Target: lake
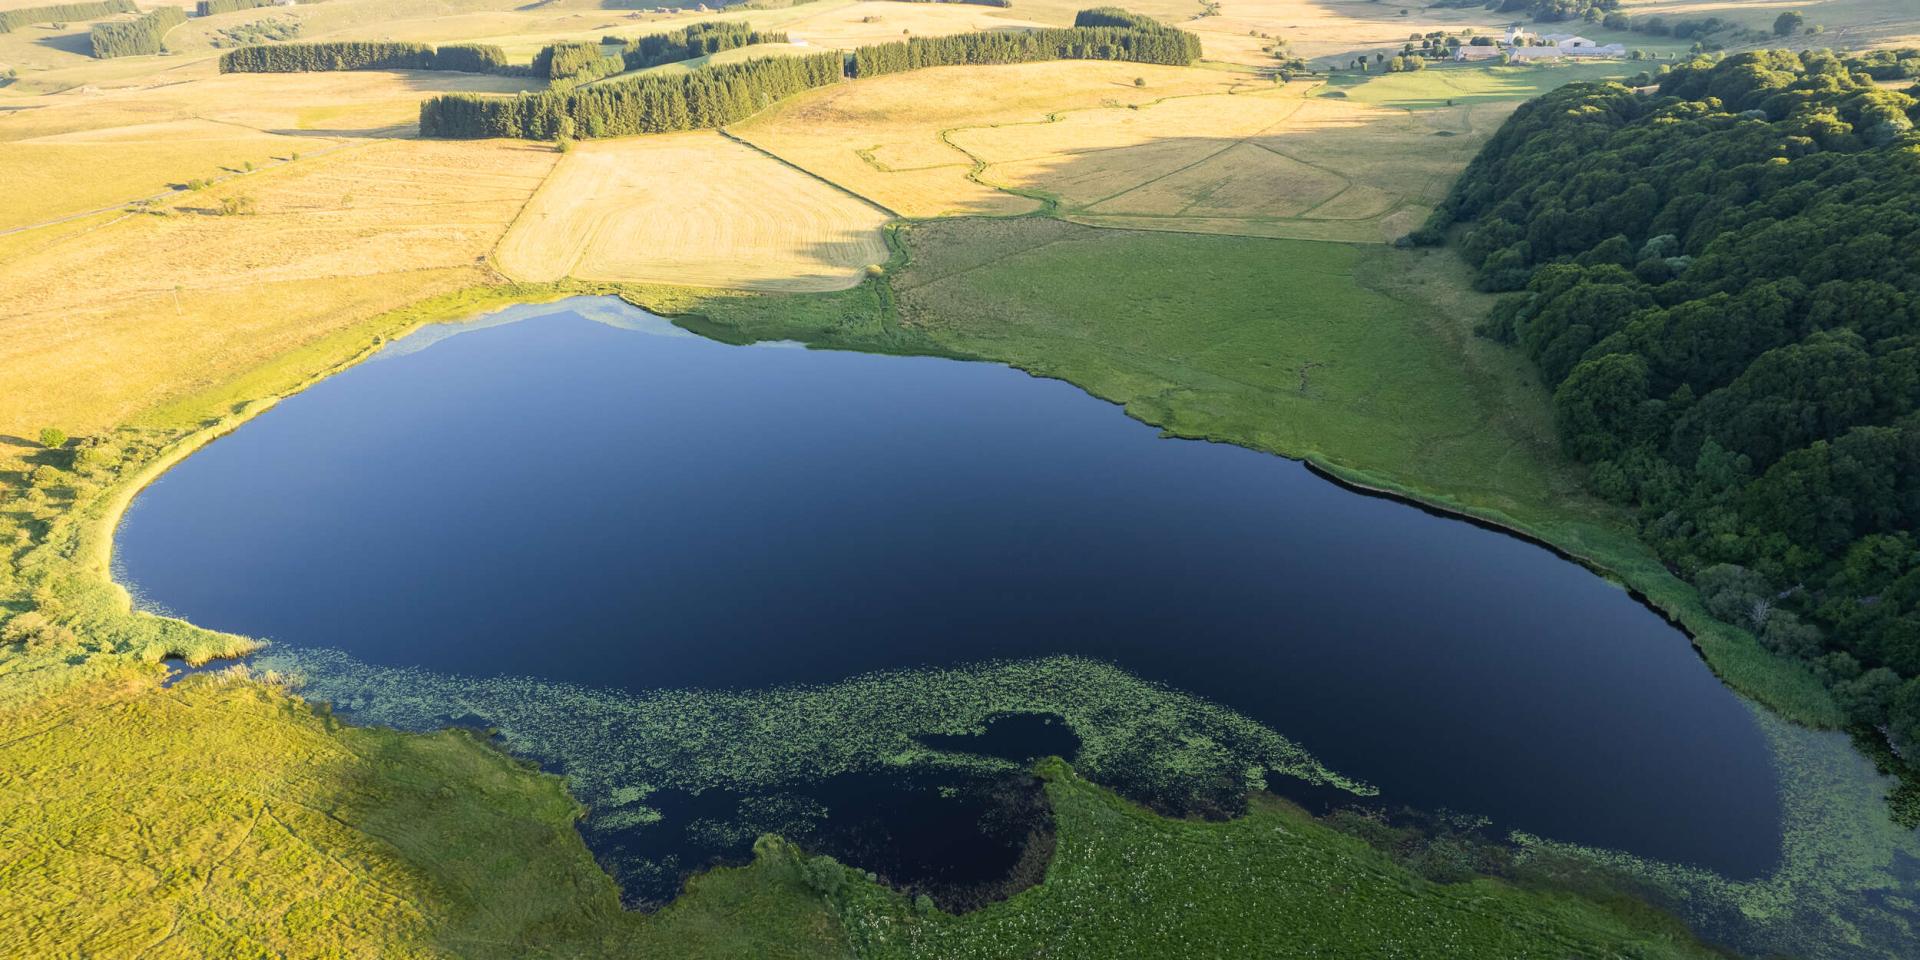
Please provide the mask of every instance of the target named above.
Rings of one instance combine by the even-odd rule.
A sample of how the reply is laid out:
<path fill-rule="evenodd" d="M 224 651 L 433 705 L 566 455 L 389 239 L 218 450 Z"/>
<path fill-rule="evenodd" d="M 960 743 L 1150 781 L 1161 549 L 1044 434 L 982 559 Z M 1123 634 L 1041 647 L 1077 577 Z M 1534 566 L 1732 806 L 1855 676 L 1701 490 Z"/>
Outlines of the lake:
<path fill-rule="evenodd" d="M 1498 826 L 1751 877 L 1778 857 L 1780 804 L 1771 756 L 1749 708 L 1712 677 L 1683 634 L 1614 585 L 1536 544 L 1337 486 L 1284 459 L 1226 445 L 1171 440 L 1071 386 L 991 364 L 715 343 L 609 299 L 583 298 L 422 332 L 284 402 L 179 464 L 138 497 L 116 536 L 116 571 L 146 606 L 292 648 L 336 648 L 366 663 L 478 676 L 513 675 L 630 691 L 829 683 L 869 671 L 1072 654 L 1231 708 L 1283 734 L 1335 770 L 1379 787 L 1381 803 L 1482 815 Z M 837 784 L 833 806 L 861 819 L 932 815 L 882 781 Z M 713 797 L 663 796 L 658 808 L 696 807 Z"/>

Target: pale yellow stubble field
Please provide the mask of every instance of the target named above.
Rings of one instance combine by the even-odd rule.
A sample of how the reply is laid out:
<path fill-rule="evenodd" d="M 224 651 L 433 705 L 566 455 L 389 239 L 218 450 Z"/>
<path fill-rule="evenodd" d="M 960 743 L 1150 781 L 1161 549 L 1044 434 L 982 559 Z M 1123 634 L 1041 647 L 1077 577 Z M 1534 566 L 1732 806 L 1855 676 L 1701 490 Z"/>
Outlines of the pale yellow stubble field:
<path fill-rule="evenodd" d="M 420 100 L 445 91 L 498 91 L 518 89 L 522 82 L 509 78 L 435 72 L 366 72 L 217 76 L 207 64 L 201 77 L 162 84 L 115 88 L 82 88 L 36 98 L 17 109 L 0 111 L 0 180 L 11 188 L 0 192 L 0 231 L 157 195 L 192 180 L 232 176 L 285 161 L 297 154 L 309 157 L 370 138 L 414 132 Z"/>
<path fill-rule="evenodd" d="M 494 259 L 502 272 L 518 280 L 550 281 L 569 276 L 587 280 L 654 282 L 792 292 L 843 289 L 859 282 L 866 267 L 888 259 L 880 228 L 890 217 L 874 206 L 746 146 L 707 130 L 684 133 L 581 143 L 568 153 L 498 247 Z"/>
<path fill-rule="evenodd" d="M 959 214 L 1015 214 L 1037 209 L 1039 203 L 968 179 L 975 161 L 942 138 L 945 130 L 1038 121 L 1057 111 L 1148 103 L 1165 97 L 1264 88 L 1272 84 L 1248 75 L 1214 70 L 1103 62 L 1058 62 L 981 67 L 945 67 L 884 76 L 841 84 L 800 95 L 730 129 L 735 135 L 908 218 Z"/>
<path fill-rule="evenodd" d="M 1359 52 L 1397 50 L 1411 35 L 1437 31 L 1495 33 L 1512 20 L 1478 6 L 1463 9 L 1433 7 L 1396 0 L 1221 0 L 1220 13 L 1176 25 L 1200 34 L 1207 59 L 1261 66 L 1275 65 L 1278 61 L 1267 51 L 1278 38 L 1288 41 L 1290 55 L 1312 60 L 1318 58 L 1347 59 Z M 1409 16 L 1399 16 L 1400 9 L 1408 9 Z"/>
<path fill-rule="evenodd" d="M 173 216 L 115 213 L 0 237 L 0 436 L 30 436 L 46 425 L 83 435 L 121 422 L 166 400 L 216 384 L 375 314 L 493 277 L 484 260 L 558 157 L 547 147 L 514 142 L 395 141 L 369 142 L 178 198 Z M 254 213 L 218 215 L 222 197 L 252 197 Z"/>
<path fill-rule="evenodd" d="M 1450 182 L 1515 104 L 1492 102 L 1410 111 L 1313 96 L 1314 84 L 1296 83 L 1266 92 L 1181 98 L 1139 109 L 1095 109 L 1066 114 L 1051 122 L 952 131 L 948 138 L 986 164 L 981 179 L 1024 192 L 1038 192 L 1057 198 L 1061 216 L 1091 225 L 1359 242 L 1388 242 L 1416 227 L 1442 198 Z"/>

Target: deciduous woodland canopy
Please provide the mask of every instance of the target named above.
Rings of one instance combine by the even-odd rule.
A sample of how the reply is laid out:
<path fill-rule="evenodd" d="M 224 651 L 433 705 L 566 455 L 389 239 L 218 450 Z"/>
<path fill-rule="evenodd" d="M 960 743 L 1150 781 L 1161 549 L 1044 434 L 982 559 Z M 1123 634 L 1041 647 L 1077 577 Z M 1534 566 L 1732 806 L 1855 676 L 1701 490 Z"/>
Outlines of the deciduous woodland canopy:
<path fill-rule="evenodd" d="M 168 31 L 186 22 L 186 14 L 180 7 L 162 6 L 136 19 L 102 22 L 94 25 L 90 32 L 93 57 L 101 58 L 161 53 L 163 38 Z"/>
<path fill-rule="evenodd" d="M 7 33 L 25 26 L 40 23 L 93 20 L 121 13 L 135 13 L 137 9 L 132 0 L 101 0 L 101 2 L 70 3 L 0 11 L 0 33 Z"/>
<path fill-rule="evenodd" d="M 1644 538 L 1695 584 L 1716 616 L 1751 629 L 1779 653 L 1807 659 L 1857 722 L 1884 728 L 1909 758 L 1920 754 L 1920 307 L 1920 101 L 1871 82 L 1915 56 L 1907 51 L 1848 61 L 1823 52 L 1762 52 L 1680 65 L 1646 95 L 1615 83 L 1572 84 L 1521 107 L 1471 164 L 1420 239 L 1431 240 L 1455 220 L 1474 223 L 1460 244 L 1485 289 L 1505 291 L 1485 331 L 1526 351 L 1551 388 L 1564 447 L 1589 465 L 1596 492 L 1637 508 Z"/>

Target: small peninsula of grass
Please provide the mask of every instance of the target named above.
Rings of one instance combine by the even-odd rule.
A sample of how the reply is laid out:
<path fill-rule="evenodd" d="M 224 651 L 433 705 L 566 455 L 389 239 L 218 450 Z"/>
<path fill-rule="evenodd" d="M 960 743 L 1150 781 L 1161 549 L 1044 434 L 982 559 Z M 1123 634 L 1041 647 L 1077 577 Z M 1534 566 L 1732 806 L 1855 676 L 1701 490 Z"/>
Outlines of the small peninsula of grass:
<path fill-rule="evenodd" d="M 892 893 L 854 878 L 832 897 L 858 956 L 875 958 L 1148 957 L 1170 960 L 1264 956 L 1448 958 L 1712 957 L 1676 922 L 1628 902 L 1609 908 L 1566 894 L 1529 890 L 1491 879 L 1441 885 L 1421 879 L 1355 838 L 1333 831 L 1283 800 L 1256 793 L 1246 815 L 1223 824 L 1172 820 L 1150 813 L 1079 777 L 1066 764 L 1054 759 L 1040 764 L 1058 829 L 1058 847 L 1044 884 L 960 917 L 912 906 Z"/>

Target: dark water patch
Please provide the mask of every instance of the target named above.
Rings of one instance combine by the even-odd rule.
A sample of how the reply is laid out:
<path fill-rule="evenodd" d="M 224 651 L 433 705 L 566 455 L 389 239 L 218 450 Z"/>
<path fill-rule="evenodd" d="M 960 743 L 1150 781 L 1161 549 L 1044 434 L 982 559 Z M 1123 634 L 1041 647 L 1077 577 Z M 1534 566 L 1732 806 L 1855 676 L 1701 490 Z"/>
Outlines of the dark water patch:
<path fill-rule="evenodd" d="M 537 322 L 435 331 L 294 397 L 188 459 L 143 494 L 118 535 L 120 567 L 144 596 L 208 627 L 276 638 L 285 648 L 339 647 L 368 664 L 648 691 L 831 683 L 855 674 L 1069 654 L 1103 661 L 1173 689 L 1192 692 L 1284 733 L 1334 769 L 1377 785 L 1388 803 L 1473 811 L 1506 828 L 1752 877 L 1777 860 L 1779 803 L 1770 757 L 1749 710 L 1714 679 L 1680 633 L 1611 584 L 1535 545 L 1327 484 L 1299 465 L 1236 447 L 1166 440 L 1071 386 L 987 364 L 714 344 L 601 300 L 544 306 Z M 1199 759 L 1187 784 L 1139 794 L 1155 806 L 1217 816 L 1238 810 L 1248 784 L 1229 744 L 1214 749 L 1173 722 L 1111 746 L 1101 761 L 1113 772 L 1176 748 Z"/>
<path fill-rule="evenodd" d="M 988 719 L 982 732 L 970 734 L 928 734 L 917 739 L 930 748 L 945 751 L 970 753 L 1023 764 L 1052 755 L 1071 762 L 1078 753 L 1080 739 L 1061 716 L 1044 714 L 998 714 Z"/>
<path fill-rule="evenodd" d="M 970 910 L 1011 895 L 1042 880 L 1053 849 L 1053 823 L 1040 780 L 1025 774 L 985 777 L 849 774 L 764 792 L 666 790 L 646 799 L 659 821 L 630 827 L 601 828 L 590 815 L 583 830 L 596 854 L 622 884 L 623 899 L 635 908 L 658 909 L 678 895 L 689 877 L 707 868 L 747 863 L 757 836 L 771 832 L 798 843 L 811 853 L 828 855 L 910 894 L 925 894 L 945 910 Z"/>

